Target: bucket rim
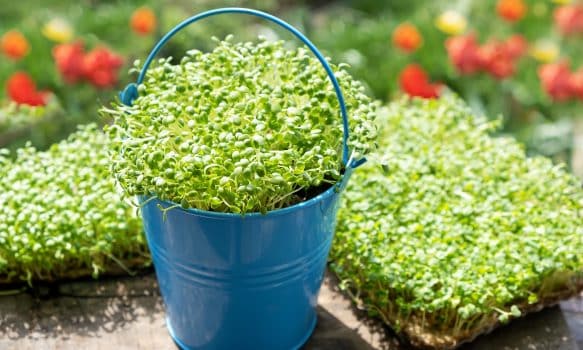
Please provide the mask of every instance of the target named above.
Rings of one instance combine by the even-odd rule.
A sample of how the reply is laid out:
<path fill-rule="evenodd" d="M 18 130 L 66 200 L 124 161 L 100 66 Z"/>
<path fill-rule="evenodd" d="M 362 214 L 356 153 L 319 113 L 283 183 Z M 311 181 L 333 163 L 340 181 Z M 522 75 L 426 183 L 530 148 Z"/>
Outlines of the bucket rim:
<path fill-rule="evenodd" d="M 175 202 L 158 198 L 152 199 L 162 203 L 167 207 L 176 206 L 173 209 L 179 210 L 191 215 L 218 218 L 232 219 L 237 218 L 260 218 L 284 215 L 289 213 L 295 211 L 312 206 L 334 195 L 339 195 L 344 187 L 343 184 L 349 177 L 344 174 L 340 180 L 334 184 L 327 190 L 308 200 L 297 203 L 293 205 L 282 208 L 269 211 L 264 214 L 260 212 L 240 213 L 218 212 L 192 208 L 185 209 Z M 140 204 L 152 198 L 152 195 L 140 195 L 138 196 Z"/>

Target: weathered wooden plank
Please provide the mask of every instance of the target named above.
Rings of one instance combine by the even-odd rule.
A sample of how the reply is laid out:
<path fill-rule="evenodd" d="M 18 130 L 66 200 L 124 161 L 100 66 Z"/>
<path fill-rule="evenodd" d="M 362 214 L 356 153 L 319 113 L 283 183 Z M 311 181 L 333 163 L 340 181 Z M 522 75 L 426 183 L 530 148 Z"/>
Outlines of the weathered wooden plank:
<path fill-rule="evenodd" d="M 165 350 L 176 349 L 165 328 L 163 307 L 154 275 L 149 274 L 141 277 L 109 279 L 98 281 L 67 282 L 57 286 L 40 288 L 36 296 L 29 293 L 0 297 L 0 350 L 97 350 L 124 349 Z M 322 289 L 319 301 L 319 322 L 315 332 L 303 350 L 370 350 L 374 349 L 401 350 L 409 348 L 399 343 L 393 333 L 377 321 L 368 319 L 363 312 L 355 309 L 347 298 L 338 292 L 334 279 L 328 276 Z M 566 315 L 573 329 L 583 318 L 583 298 L 577 298 L 563 304 L 564 311 L 557 307 L 534 314 L 479 338 L 473 343 L 462 348 L 466 350 L 500 349 L 505 350 L 575 350 L 578 333 L 572 334 L 565 319 Z"/>

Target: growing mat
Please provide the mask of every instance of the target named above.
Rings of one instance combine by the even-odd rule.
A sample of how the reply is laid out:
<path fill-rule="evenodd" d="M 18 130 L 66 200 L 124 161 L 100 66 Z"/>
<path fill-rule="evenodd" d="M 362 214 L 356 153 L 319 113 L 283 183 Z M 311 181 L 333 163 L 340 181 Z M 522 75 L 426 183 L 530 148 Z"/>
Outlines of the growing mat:
<path fill-rule="evenodd" d="M 83 126 L 66 140 L 52 146 L 49 150 L 40 152 L 31 147 L 20 148 L 12 158 L 7 150 L 0 150 L 0 283 L 26 282 L 30 283 L 35 280 L 51 281 L 66 278 L 72 278 L 128 269 L 149 263 L 149 257 L 139 218 L 135 214 L 135 209 L 123 198 L 121 190 L 117 188 L 109 171 L 106 137 L 95 125 Z"/>
<path fill-rule="evenodd" d="M 583 288 L 583 194 L 580 181 L 559 165 L 541 157 L 527 158 L 523 147 L 511 138 L 491 136 L 497 124 L 475 116 L 457 98 L 447 97 L 440 100 L 410 100 L 392 104 L 380 122 L 380 148 L 361 169 L 355 172 L 344 198 L 331 255 L 331 267 L 341 280 L 341 286 L 359 303 L 415 345 L 428 348 L 450 349 L 515 318 L 574 295 Z"/>

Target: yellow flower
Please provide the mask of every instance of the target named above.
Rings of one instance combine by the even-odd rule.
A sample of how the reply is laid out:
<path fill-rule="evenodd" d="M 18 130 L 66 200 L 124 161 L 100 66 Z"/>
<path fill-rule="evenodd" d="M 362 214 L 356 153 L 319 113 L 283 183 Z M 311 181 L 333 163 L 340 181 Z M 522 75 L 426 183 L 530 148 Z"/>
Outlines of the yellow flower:
<path fill-rule="evenodd" d="M 435 24 L 438 29 L 447 34 L 452 35 L 456 35 L 460 34 L 464 32 L 467 26 L 467 21 L 465 17 L 458 12 L 453 10 L 449 10 L 444 12 L 436 19 Z"/>
<path fill-rule="evenodd" d="M 73 30 L 69 23 L 63 19 L 59 18 L 55 18 L 46 23 L 42 29 L 42 34 L 48 39 L 59 43 L 63 43 L 67 42 L 71 40 L 73 36 Z"/>
<path fill-rule="evenodd" d="M 555 43 L 548 41 L 541 41 L 534 44 L 530 51 L 530 55 L 537 60 L 541 62 L 547 63 L 555 61 L 558 57 L 560 52 L 559 47 Z"/>

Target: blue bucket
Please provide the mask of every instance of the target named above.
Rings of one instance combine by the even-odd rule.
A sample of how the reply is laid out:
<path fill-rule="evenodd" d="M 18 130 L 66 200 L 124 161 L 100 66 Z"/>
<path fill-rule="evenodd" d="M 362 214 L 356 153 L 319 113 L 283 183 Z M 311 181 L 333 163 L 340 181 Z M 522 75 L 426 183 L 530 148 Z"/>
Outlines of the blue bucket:
<path fill-rule="evenodd" d="M 185 20 L 163 37 L 154 48 L 147 59 L 136 84 L 130 84 L 119 94 L 123 103 L 130 105 L 137 96 L 137 85 L 142 83 L 149 65 L 159 50 L 173 35 L 184 27 L 203 18 L 224 13 L 243 13 L 267 19 L 287 29 L 308 46 L 325 68 L 338 96 L 344 129 L 343 146 L 343 163 L 346 169 L 341 181 L 316 197 L 295 205 L 266 213 L 234 214 L 179 208 L 173 203 L 146 196 L 139 197 L 146 234 L 167 314 L 167 326 L 174 341 L 183 349 L 297 349 L 305 343 L 315 327 L 317 299 L 334 233 L 340 192 L 346 185 L 353 169 L 363 163 L 364 159 L 356 161 L 348 157 L 348 122 L 345 104 L 339 85 L 328 63 L 310 41 L 289 24 L 271 15 L 250 9 L 236 8 L 225 8 L 205 12 Z"/>

